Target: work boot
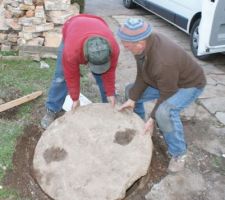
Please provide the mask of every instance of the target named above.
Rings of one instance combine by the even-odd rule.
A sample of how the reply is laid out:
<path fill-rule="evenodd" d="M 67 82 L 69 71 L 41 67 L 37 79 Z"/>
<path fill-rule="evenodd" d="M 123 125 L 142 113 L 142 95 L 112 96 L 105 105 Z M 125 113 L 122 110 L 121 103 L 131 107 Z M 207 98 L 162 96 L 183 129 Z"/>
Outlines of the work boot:
<path fill-rule="evenodd" d="M 183 156 L 172 157 L 169 164 L 168 168 L 168 172 L 173 173 L 179 172 L 183 170 L 185 165 L 186 157 L 186 155 L 181 155 Z"/>
<path fill-rule="evenodd" d="M 48 126 L 54 121 L 56 117 L 56 113 L 48 109 L 47 110 L 45 116 L 42 118 L 41 122 L 41 126 L 43 129 L 47 129 Z"/>

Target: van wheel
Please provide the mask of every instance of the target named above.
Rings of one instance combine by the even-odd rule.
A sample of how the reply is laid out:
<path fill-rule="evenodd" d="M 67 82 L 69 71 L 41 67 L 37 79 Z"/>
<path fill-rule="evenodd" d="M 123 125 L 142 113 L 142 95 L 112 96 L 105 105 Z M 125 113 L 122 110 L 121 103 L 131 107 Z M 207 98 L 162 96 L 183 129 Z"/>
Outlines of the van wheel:
<path fill-rule="evenodd" d="M 192 29 L 191 30 L 190 36 L 191 38 L 190 42 L 191 50 L 194 56 L 199 59 L 202 60 L 208 60 L 212 58 L 212 55 L 206 55 L 198 56 L 197 53 L 198 49 L 199 37 L 199 29 L 200 19 L 198 19 L 193 25 Z"/>
<path fill-rule="evenodd" d="M 137 5 L 132 1 L 134 0 L 123 0 L 123 3 L 125 7 L 130 9 L 135 7 Z"/>

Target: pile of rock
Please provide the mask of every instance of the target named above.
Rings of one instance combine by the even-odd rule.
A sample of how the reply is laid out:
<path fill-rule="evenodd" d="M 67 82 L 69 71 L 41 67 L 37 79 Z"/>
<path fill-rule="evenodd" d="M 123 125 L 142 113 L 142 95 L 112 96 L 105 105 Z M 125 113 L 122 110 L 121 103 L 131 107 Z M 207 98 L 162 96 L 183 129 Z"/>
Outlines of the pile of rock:
<path fill-rule="evenodd" d="M 21 46 L 31 46 L 38 47 L 42 46 L 47 47 L 58 47 L 62 37 L 61 32 L 62 24 L 69 18 L 74 15 L 79 14 L 79 4 L 71 4 L 71 0 L 0 0 L 0 48 L 2 51 L 17 50 Z"/>

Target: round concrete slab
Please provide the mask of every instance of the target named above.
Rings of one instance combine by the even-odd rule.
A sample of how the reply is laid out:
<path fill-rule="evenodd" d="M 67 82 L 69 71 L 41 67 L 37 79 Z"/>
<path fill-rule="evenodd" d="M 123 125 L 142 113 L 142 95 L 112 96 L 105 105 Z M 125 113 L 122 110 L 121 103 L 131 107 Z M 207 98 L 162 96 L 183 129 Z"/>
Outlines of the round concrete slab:
<path fill-rule="evenodd" d="M 83 200 L 117 200 L 122 199 L 125 195 L 126 189 L 130 187 L 137 179 L 146 174 L 150 164 L 152 152 L 152 144 L 151 137 L 143 132 L 144 123 L 136 114 L 128 112 L 119 112 L 108 104 L 90 104 L 79 108 L 74 112 L 69 112 L 54 122 L 42 135 L 36 147 L 33 162 L 34 173 L 39 184 L 44 191 L 55 200 L 63 200 L 61 199 L 72 200 L 76 199 Z"/>

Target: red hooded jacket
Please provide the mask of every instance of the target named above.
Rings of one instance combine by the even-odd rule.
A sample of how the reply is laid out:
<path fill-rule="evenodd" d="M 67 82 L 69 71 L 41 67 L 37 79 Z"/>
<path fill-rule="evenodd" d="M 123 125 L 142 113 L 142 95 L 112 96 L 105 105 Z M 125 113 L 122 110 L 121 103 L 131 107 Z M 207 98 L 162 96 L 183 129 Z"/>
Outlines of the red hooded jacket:
<path fill-rule="evenodd" d="M 65 78 L 68 90 L 71 97 L 74 101 L 79 99 L 80 89 L 80 64 L 87 64 L 87 60 L 85 60 L 83 48 L 84 43 L 89 37 L 96 36 L 100 36 L 107 40 L 111 47 L 112 52 L 110 62 L 111 60 L 111 65 L 109 70 L 102 75 L 103 84 L 106 92 L 106 96 L 113 96 L 115 93 L 115 72 L 117 64 L 119 53 L 119 47 L 116 41 L 112 32 L 106 23 L 103 19 L 97 16 L 86 14 L 81 14 L 71 18 L 65 22 L 63 29 L 63 38 L 64 44 L 63 55 L 63 59 L 62 59 Z"/>

